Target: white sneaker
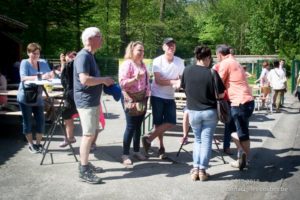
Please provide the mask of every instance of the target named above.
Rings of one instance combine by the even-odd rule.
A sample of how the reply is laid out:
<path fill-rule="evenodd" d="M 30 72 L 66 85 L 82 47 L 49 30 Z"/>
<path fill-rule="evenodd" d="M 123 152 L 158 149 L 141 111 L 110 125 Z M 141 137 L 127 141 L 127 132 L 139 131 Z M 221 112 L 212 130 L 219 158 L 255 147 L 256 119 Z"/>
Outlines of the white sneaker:
<path fill-rule="evenodd" d="M 34 145 L 31 146 L 30 144 L 28 147 L 29 152 L 33 154 L 37 154 L 38 152 L 38 150 L 36 146 Z"/>
<path fill-rule="evenodd" d="M 132 162 L 129 156 L 127 155 L 122 155 L 121 159 L 122 157 L 122 162 L 125 166 L 132 165 Z"/>
<path fill-rule="evenodd" d="M 235 168 L 239 168 L 240 167 L 240 163 L 239 159 L 230 163 L 231 167 Z"/>
<path fill-rule="evenodd" d="M 137 159 L 141 161 L 143 161 L 147 159 L 142 153 L 138 152 L 134 152 L 133 156 Z"/>

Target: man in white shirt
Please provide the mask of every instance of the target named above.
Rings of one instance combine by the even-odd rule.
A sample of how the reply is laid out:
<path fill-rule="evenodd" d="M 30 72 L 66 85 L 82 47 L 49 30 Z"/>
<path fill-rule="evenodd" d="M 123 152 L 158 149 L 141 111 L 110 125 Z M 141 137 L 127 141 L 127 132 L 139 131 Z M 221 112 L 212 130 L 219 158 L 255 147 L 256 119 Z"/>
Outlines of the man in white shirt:
<path fill-rule="evenodd" d="M 153 60 L 153 66 L 154 80 L 151 87 L 151 100 L 153 119 L 153 124 L 156 126 L 153 132 L 142 138 L 142 143 L 147 154 L 152 142 L 158 136 L 160 146 L 159 150 L 158 155 L 161 159 L 166 158 L 164 145 L 163 142 L 163 136 L 164 132 L 176 125 L 176 106 L 175 102 L 174 97 L 175 90 L 180 87 L 180 79 L 184 69 L 184 62 L 181 58 L 174 56 L 176 48 L 176 41 L 172 38 L 166 38 L 163 42 L 163 46 L 164 54 L 158 57 Z"/>
<path fill-rule="evenodd" d="M 283 69 L 281 68 L 279 68 L 279 61 L 274 61 L 274 69 L 273 69 L 269 72 L 268 77 L 267 77 L 270 83 L 270 85 L 274 91 L 273 101 L 273 105 L 274 103 L 276 107 L 276 112 L 280 112 L 279 107 L 280 109 L 280 103 L 283 96 L 286 91 L 287 84 L 286 81 L 287 81 L 285 73 Z"/>

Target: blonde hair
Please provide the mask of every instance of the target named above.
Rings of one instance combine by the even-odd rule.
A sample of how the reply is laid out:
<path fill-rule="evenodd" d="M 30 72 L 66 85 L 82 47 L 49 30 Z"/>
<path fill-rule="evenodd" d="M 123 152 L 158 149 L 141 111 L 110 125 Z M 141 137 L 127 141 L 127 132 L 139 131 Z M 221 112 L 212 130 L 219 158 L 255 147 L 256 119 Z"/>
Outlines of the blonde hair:
<path fill-rule="evenodd" d="M 135 46 L 139 45 L 144 46 L 142 42 L 140 41 L 134 41 L 130 42 L 126 48 L 126 51 L 124 57 L 126 59 L 132 59 L 133 57 L 133 50 Z"/>

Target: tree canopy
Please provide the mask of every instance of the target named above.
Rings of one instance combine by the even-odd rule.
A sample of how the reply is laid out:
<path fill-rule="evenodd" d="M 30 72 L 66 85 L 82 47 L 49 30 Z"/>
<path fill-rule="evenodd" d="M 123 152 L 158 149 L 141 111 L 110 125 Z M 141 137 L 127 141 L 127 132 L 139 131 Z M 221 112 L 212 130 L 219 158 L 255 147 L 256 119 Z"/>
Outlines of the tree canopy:
<path fill-rule="evenodd" d="M 291 0 L 176 0 L 149 0 L 145 1 L 135 0 L 1 0 L 0 5 L 0 13 L 29 25 L 22 35 L 17 36 L 23 40 L 25 46 L 30 42 L 39 42 L 42 46 L 44 56 L 55 59 L 62 52 L 72 50 L 79 50 L 81 46 L 80 35 L 83 29 L 90 26 L 100 27 L 104 37 L 104 46 L 98 54 L 105 57 L 123 57 L 125 48 L 129 41 L 136 40 L 142 41 L 145 46 L 145 57 L 152 58 L 161 53 L 162 40 L 166 37 L 173 37 L 177 43 L 177 55 L 183 58 L 192 57 L 195 46 L 202 44 L 206 44 L 214 49 L 217 44 L 224 43 L 233 46 L 238 54 L 277 54 L 288 59 L 300 59 L 300 2 Z"/>

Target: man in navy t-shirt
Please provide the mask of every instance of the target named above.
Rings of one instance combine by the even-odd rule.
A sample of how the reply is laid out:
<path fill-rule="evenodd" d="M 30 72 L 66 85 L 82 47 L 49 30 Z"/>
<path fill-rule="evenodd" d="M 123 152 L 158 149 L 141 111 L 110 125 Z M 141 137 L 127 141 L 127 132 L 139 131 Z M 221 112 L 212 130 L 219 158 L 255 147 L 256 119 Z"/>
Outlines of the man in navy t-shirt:
<path fill-rule="evenodd" d="M 111 77 L 100 77 L 100 72 L 94 57 L 95 52 L 102 46 L 102 36 L 99 29 L 95 27 L 89 27 L 84 30 L 81 37 L 84 47 L 81 51 L 79 51 L 74 61 L 74 100 L 80 117 L 82 128 L 82 138 L 80 148 L 80 158 L 79 177 L 84 181 L 91 183 L 100 183 L 101 179 L 94 174 L 102 170 L 102 168 L 93 166 L 88 160 L 91 144 L 95 137 L 96 131 L 99 127 L 100 101 L 100 97 L 102 90 L 102 84 L 109 86 L 115 82 Z"/>

